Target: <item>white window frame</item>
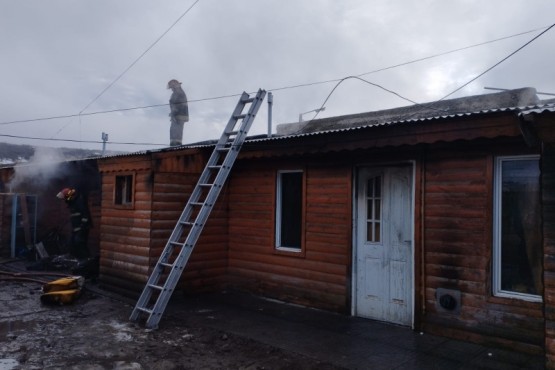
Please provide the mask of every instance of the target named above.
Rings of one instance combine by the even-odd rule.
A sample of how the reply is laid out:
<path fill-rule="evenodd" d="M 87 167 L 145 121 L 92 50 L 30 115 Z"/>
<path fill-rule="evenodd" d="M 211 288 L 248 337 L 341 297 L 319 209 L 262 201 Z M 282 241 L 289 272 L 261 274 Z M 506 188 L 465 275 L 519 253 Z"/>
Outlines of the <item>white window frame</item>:
<path fill-rule="evenodd" d="M 492 287 L 494 296 L 509 298 L 514 298 L 532 302 L 543 302 L 542 295 L 529 294 L 509 291 L 501 289 L 501 238 L 501 223 L 502 197 L 501 185 L 502 187 L 502 164 L 506 161 L 531 160 L 539 160 L 540 155 L 521 155 L 519 156 L 500 156 L 495 158 L 494 179 L 493 230 L 493 282 Z"/>
<path fill-rule="evenodd" d="M 276 188 L 276 210 L 275 217 L 276 215 L 275 224 L 275 246 L 276 250 L 299 253 L 301 253 L 303 248 L 302 237 L 299 247 L 292 247 L 282 246 L 281 237 L 282 213 L 281 204 L 282 206 L 282 175 L 288 173 L 301 173 L 303 176 L 303 182 L 304 180 L 304 170 L 281 170 L 277 171 Z M 302 224 L 301 229 L 302 231 Z"/>

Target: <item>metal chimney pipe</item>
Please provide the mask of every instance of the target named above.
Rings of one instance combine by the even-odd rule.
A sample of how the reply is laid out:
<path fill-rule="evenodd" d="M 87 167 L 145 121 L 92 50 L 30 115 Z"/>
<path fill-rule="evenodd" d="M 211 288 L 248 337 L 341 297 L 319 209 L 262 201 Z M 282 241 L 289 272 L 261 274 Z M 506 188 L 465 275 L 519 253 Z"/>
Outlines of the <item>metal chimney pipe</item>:
<path fill-rule="evenodd" d="M 268 92 L 267 96 L 268 106 L 268 131 L 267 135 L 268 137 L 272 137 L 272 110 L 273 100 L 273 96 L 272 92 Z"/>

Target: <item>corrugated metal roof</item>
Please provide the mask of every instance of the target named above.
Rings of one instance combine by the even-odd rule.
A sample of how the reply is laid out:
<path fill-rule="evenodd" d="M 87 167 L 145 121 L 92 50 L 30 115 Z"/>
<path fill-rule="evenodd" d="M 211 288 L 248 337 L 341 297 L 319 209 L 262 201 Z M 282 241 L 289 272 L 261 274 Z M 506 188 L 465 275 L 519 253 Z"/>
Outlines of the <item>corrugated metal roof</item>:
<path fill-rule="evenodd" d="M 407 124 L 411 124 L 441 120 L 475 116 L 488 114 L 507 113 L 514 113 L 519 115 L 536 114 L 547 112 L 555 112 L 555 103 L 549 103 L 522 107 L 515 107 L 495 108 L 482 110 L 471 112 L 465 112 L 441 115 L 437 115 L 414 119 L 397 120 L 349 126 L 326 130 L 307 132 L 290 133 L 283 135 L 273 135 L 269 137 L 266 135 L 259 135 L 247 137 L 245 143 L 256 143 L 297 138 L 346 132 L 351 131 L 363 130 L 380 127 Z M 183 149 L 205 148 L 214 146 L 218 140 L 210 140 L 201 142 L 152 150 L 148 150 L 102 157 L 100 158 L 113 158 L 135 156 L 143 155 L 151 153 L 157 153 L 175 151 Z M 311 123 L 316 124 L 320 121 L 341 120 L 347 116 L 338 116 L 311 121 Z"/>
<path fill-rule="evenodd" d="M 538 114 L 544 113 L 547 112 L 555 112 L 555 102 L 553 103 L 546 104 L 542 106 L 528 107 L 520 110 L 519 115 Z"/>
<path fill-rule="evenodd" d="M 423 118 L 392 121 L 381 122 L 335 129 L 300 133 L 295 133 L 279 136 L 249 139 L 248 142 L 260 142 L 274 140 L 280 140 L 292 138 L 329 134 L 351 131 L 367 129 L 378 127 L 433 121 L 437 120 L 450 119 L 464 117 L 468 117 L 480 115 L 502 113 L 509 113 L 513 112 L 520 115 L 523 114 L 547 112 L 555 112 L 555 103 L 548 104 L 543 104 L 524 107 L 513 107 L 497 108 L 477 111 L 475 112 L 467 112 L 443 115 L 432 116 Z"/>

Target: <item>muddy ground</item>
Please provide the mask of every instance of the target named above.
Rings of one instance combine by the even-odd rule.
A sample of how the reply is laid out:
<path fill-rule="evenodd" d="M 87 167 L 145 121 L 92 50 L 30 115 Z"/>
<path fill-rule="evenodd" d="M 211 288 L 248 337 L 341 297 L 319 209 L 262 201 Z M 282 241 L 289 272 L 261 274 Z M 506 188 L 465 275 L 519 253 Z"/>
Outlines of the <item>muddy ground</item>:
<path fill-rule="evenodd" d="M 95 287 L 94 291 L 85 288 L 80 298 L 71 305 L 57 306 L 44 305 L 40 303 L 41 284 L 16 281 L 0 281 L 0 370 L 17 369 L 77 369 L 81 370 L 124 369 L 319 369 L 339 369 L 333 365 L 286 351 L 246 338 L 205 326 L 199 320 L 191 319 L 175 320 L 162 320 L 159 330 L 147 330 L 142 325 L 128 321 L 132 308 L 131 301 L 109 294 L 104 294 Z"/>

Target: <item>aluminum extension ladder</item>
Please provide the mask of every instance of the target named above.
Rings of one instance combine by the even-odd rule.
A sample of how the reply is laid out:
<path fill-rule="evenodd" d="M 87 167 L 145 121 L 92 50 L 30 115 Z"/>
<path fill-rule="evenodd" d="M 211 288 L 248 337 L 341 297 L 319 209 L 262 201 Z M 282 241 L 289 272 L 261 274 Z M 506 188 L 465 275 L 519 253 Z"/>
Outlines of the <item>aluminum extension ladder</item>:
<path fill-rule="evenodd" d="M 135 321 L 142 315 L 148 315 L 145 326 L 152 329 L 156 328 L 176 286 L 213 207 L 245 140 L 246 136 L 265 97 L 266 91 L 261 88 L 253 99 L 244 91 L 225 129 L 205 167 L 181 215 L 132 312 L 130 320 Z M 246 104 L 251 104 L 247 114 L 242 114 Z M 241 126 L 236 128 L 239 121 Z M 159 295 L 153 297 L 154 292 Z"/>

